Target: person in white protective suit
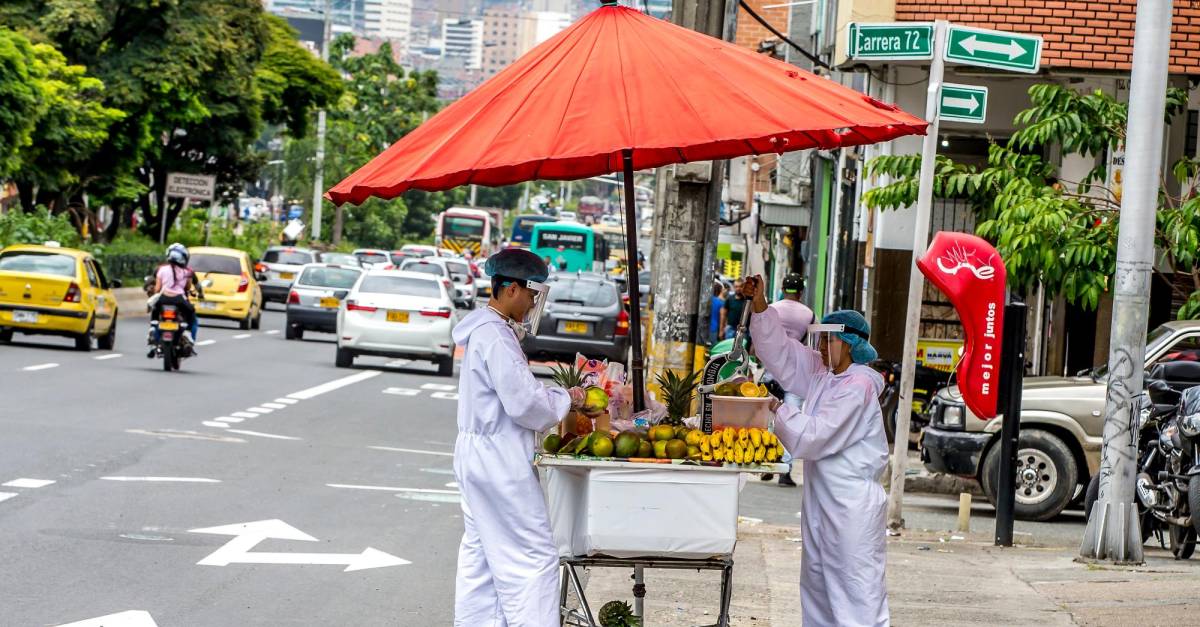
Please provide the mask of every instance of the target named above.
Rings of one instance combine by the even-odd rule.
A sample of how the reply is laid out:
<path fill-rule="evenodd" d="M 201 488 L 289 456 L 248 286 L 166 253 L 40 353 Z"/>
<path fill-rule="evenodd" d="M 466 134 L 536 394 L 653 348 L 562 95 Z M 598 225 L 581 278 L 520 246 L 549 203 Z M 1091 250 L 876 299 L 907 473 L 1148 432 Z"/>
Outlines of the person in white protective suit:
<path fill-rule="evenodd" d="M 461 366 L 454 469 L 459 488 L 465 529 L 459 551 L 455 596 L 455 625 L 463 627 L 546 627 L 559 624 L 558 592 L 558 557 L 543 495 L 532 461 L 538 432 L 556 425 L 572 407 L 580 407 L 585 393 L 580 389 L 548 388 L 534 378 L 519 342 L 527 332 L 535 333 L 546 294 L 547 265 L 527 250 L 506 249 L 489 258 L 484 266 L 492 281 L 493 295 L 487 307 L 470 313 L 454 328 L 454 341 L 465 349 Z"/>
<path fill-rule="evenodd" d="M 820 325 L 810 325 L 807 346 L 787 335 L 776 310 L 767 307 L 762 278 L 757 276 L 747 290 L 753 293 L 751 327 L 756 355 L 784 389 L 805 399 L 801 408 L 773 402 L 775 433 L 793 457 L 803 460 L 801 520 L 803 547 L 800 582 L 803 623 L 806 627 L 843 626 L 887 626 L 889 622 L 885 577 L 886 551 L 886 496 L 879 479 L 889 459 L 878 396 L 884 387 L 882 376 L 866 364 L 878 357 L 869 340 L 870 326 L 861 314 L 847 309 L 827 314 Z"/>

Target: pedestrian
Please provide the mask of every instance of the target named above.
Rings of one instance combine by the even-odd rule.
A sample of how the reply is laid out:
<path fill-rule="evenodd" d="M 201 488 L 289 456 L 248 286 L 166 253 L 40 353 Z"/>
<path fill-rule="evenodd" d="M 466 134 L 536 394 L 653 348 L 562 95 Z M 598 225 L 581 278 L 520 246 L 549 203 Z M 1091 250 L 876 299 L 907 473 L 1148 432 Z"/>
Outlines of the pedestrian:
<path fill-rule="evenodd" d="M 722 339 L 721 332 L 725 325 L 724 312 L 723 286 L 718 282 L 714 282 L 710 299 L 710 307 L 709 326 L 707 339 L 707 343 L 710 347 L 718 342 Z"/>
<path fill-rule="evenodd" d="M 784 279 L 782 285 L 783 297 L 768 307 L 777 310 L 786 335 L 790 338 L 801 342 L 805 341 L 808 327 L 815 322 L 815 316 L 812 310 L 801 302 L 804 289 L 804 277 L 797 273 L 790 273 Z M 779 475 L 779 485 L 794 488 L 796 484 L 791 476 L 791 456 L 785 452 L 785 456 L 781 461 L 788 465 L 788 471 Z M 794 408 L 801 409 L 803 399 L 799 395 L 785 391 L 783 402 Z M 760 476 L 761 481 L 771 481 L 775 474 L 765 473 Z"/>
<path fill-rule="evenodd" d="M 878 356 L 869 341 L 870 327 L 861 313 L 848 310 L 834 311 L 807 329 L 808 346 L 787 336 L 779 310 L 768 307 L 762 277 L 754 277 L 749 291 L 753 293 L 751 328 L 756 339 L 757 356 L 784 389 L 804 398 L 803 410 L 776 401 L 772 402 L 775 432 L 787 451 L 804 462 L 801 513 L 802 556 L 800 586 L 803 625 L 887 626 L 889 622 L 885 577 L 886 553 L 885 519 L 886 497 L 879 478 L 887 464 L 888 452 L 878 399 L 884 380 L 868 363 Z"/>
<path fill-rule="evenodd" d="M 464 349 L 459 381 L 458 432 L 454 454 L 454 471 L 461 495 L 464 530 L 459 552 L 455 596 L 455 625 L 460 627 L 513 626 L 547 627 L 559 624 L 558 589 L 558 556 L 541 487 L 531 462 L 535 449 L 537 433 L 556 425 L 571 409 L 583 405 L 583 389 L 547 388 L 534 377 L 519 343 L 526 333 L 536 333 L 547 291 L 548 267 L 538 256 L 524 249 L 505 249 L 489 258 L 484 267 L 491 279 L 493 296 L 487 307 L 470 313 L 454 328 L 454 342 Z"/>
<path fill-rule="evenodd" d="M 742 319 L 743 312 L 747 304 L 747 299 L 743 292 L 744 279 L 739 278 L 734 281 L 734 285 L 732 290 L 725 300 L 724 308 L 725 312 L 725 335 L 724 339 L 728 339 L 733 338 Z"/>

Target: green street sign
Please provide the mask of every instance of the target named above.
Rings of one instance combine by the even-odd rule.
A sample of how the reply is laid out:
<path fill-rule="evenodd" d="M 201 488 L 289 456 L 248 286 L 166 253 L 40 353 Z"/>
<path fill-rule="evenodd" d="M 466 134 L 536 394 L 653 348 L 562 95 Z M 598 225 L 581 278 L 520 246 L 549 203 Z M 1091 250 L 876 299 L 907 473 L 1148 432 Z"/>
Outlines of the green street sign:
<path fill-rule="evenodd" d="M 951 25 L 949 29 L 944 59 L 948 61 L 1020 72 L 1035 73 L 1039 70 L 1042 41 L 1041 36 L 1034 36 Z"/>
<path fill-rule="evenodd" d="M 848 31 L 849 35 L 849 58 L 864 60 L 927 60 L 932 58 L 933 38 L 933 24 L 929 22 L 913 22 L 909 23 L 850 23 Z"/>
<path fill-rule="evenodd" d="M 985 121 L 986 115 L 988 88 L 984 86 L 977 86 L 948 83 L 942 83 L 939 99 L 939 116 L 942 121 L 952 121 L 981 124 Z"/>

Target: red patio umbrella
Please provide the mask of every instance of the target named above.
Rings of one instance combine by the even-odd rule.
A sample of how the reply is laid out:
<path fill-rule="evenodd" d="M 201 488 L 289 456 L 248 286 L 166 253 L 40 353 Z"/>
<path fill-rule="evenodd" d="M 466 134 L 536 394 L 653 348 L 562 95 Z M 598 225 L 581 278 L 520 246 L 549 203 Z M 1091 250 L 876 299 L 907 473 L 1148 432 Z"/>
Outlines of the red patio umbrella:
<path fill-rule="evenodd" d="M 457 100 L 328 191 L 332 203 L 360 203 L 371 196 L 391 198 L 411 189 L 438 191 L 466 184 L 501 185 L 536 179 L 569 180 L 624 170 L 629 259 L 637 259 L 633 171 L 670 164 L 817 148 L 826 149 L 885 141 L 901 136 L 924 133 L 927 123 L 890 105 L 783 62 L 621 6 L 607 3 L 540 45 L 463 98 Z M 642 405 L 641 325 L 632 324 L 631 331 L 635 404 Z M 629 273 L 630 310 L 639 311 L 637 272 Z"/>

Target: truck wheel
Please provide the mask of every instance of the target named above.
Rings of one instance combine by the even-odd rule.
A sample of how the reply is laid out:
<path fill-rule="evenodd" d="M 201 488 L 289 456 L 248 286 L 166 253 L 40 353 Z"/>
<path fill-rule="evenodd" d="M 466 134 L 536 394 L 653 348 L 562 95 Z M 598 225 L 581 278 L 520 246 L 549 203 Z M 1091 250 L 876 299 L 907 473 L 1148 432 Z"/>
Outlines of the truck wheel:
<path fill-rule="evenodd" d="M 1023 520 L 1043 521 L 1054 517 L 1063 511 L 1071 501 L 1078 481 L 1078 465 L 1068 446 L 1057 436 L 1037 428 L 1021 432 L 1019 441 L 1016 468 L 1016 497 L 1014 510 L 1015 518 Z M 981 484 L 990 501 L 995 504 L 995 498 L 1001 447 L 998 441 L 990 449 L 984 462 L 981 474 Z"/>

